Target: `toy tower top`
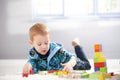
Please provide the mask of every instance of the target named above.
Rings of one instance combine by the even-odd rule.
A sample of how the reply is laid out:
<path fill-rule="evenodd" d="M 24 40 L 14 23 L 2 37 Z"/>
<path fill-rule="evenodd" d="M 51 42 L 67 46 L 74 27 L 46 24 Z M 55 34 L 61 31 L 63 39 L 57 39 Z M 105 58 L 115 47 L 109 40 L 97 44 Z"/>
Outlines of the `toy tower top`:
<path fill-rule="evenodd" d="M 94 47 L 95 52 L 102 52 L 102 45 L 100 44 L 95 44 Z"/>

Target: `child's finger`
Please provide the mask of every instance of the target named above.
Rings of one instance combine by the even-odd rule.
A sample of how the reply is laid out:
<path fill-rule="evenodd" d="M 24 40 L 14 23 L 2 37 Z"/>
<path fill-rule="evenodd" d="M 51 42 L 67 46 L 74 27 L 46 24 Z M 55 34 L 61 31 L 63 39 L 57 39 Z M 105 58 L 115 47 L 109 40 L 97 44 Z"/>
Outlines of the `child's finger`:
<path fill-rule="evenodd" d="M 63 65 L 63 67 L 67 64 L 61 63 L 60 63 L 62 67 Z"/>
<path fill-rule="evenodd" d="M 69 68 L 65 67 L 64 66 L 63 71 L 70 72 Z"/>

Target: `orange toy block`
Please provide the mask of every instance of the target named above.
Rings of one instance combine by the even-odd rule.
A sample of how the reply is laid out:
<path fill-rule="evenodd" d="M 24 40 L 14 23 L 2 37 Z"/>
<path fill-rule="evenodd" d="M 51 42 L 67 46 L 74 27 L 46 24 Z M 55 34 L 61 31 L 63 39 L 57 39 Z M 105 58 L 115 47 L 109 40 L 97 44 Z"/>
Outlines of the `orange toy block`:
<path fill-rule="evenodd" d="M 94 47 L 95 52 L 101 52 L 102 50 L 101 44 L 95 44 Z"/>

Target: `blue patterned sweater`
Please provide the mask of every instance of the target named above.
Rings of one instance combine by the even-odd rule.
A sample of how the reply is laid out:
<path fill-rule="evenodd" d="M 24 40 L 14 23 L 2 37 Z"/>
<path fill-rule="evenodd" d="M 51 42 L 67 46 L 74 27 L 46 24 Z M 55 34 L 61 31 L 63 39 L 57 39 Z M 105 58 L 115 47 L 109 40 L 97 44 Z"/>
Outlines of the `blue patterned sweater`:
<path fill-rule="evenodd" d="M 47 56 L 45 60 L 45 56 L 43 59 L 39 54 L 35 49 L 36 48 L 32 48 L 29 52 L 28 57 L 30 64 L 31 62 L 32 68 L 34 71 L 34 73 L 37 73 L 38 71 L 49 70 L 62 70 L 63 68 L 64 67 L 60 65 L 60 63 L 64 63 L 68 62 L 71 58 L 71 57 L 75 55 L 73 54 L 72 54 L 66 50 L 62 48 L 63 47 L 59 44 L 55 43 L 50 43 L 50 46 L 48 58 Z"/>

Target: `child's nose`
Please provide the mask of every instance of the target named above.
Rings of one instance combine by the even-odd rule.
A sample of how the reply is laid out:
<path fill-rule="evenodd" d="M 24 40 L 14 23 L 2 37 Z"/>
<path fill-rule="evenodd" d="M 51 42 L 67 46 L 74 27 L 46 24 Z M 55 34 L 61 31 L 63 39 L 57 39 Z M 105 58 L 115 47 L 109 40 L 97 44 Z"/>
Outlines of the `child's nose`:
<path fill-rule="evenodd" d="M 43 43 L 42 48 L 46 48 L 46 44 L 45 46 Z"/>

